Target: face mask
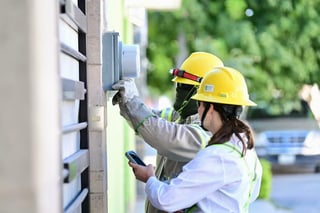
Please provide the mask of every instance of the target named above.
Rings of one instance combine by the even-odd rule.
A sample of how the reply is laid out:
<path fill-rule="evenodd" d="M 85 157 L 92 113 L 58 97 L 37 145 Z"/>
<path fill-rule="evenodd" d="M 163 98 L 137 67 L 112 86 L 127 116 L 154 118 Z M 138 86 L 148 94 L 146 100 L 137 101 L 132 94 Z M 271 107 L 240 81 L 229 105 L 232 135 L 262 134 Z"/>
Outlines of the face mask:
<path fill-rule="evenodd" d="M 174 105 L 174 109 L 179 112 L 180 116 L 183 118 L 196 114 L 197 112 L 198 107 L 197 106 L 197 102 L 194 100 L 189 98 L 196 92 L 196 90 L 193 86 L 187 85 L 180 85 L 179 83 L 176 89 L 176 99 Z"/>

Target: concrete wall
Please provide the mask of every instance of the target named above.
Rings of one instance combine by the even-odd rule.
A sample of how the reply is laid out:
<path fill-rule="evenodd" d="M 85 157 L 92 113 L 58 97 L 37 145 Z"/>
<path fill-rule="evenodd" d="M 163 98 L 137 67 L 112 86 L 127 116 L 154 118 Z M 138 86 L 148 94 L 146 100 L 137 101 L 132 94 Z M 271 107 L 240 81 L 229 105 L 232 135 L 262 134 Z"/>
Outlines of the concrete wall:
<path fill-rule="evenodd" d="M 61 82 L 59 70 L 59 58 L 60 46 L 58 29 L 59 11 L 59 1 L 22 0 L 3 2 L 0 9 L 1 13 L 0 50 L 1 65 L 0 92 L 1 96 L 0 115 L 0 142 L 1 146 L 0 153 L 0 213 L 40 213 L 44 212 L 55 213 L 63 212 L 62 195 L 62 181 L 61 124 Z M 133 44 L 133 26 L 128 20 L 123 0 L 118 1 L 104 0 L 88 0 L 86 12 L 87 18 L 87 76 L 88 80 L 87 89 L 89 133 L 90 169 L 90 212 L 115 212 L 130 212 L 131 207 L 134 203 L 135 195 L 135 180 L 124 156 L 124 152 L 130 149 L 135 149 L 135 134 L 119 114 L 118 107 L 111 104 L 112 93 L 105 94 L 102 90 L 101 79 L 101 40 L 102 32 L 106 30 L 119 31 L 121 40 L 126 44 Z"/>
<path fill-rule="evenodd" d="M 0 153 L 0 213 L 37 213 L 48 212 L 57 213 L 62 211 L 61 196 L 61 179 L 62 166 L 60 148 L 60 118 L 59 114 L 61 93 L 60 77 L 58 71 L 58 53 L 59 49 L 58 34 L 58 1 L 29 0 L 3 1 L 0 8 L 0 24 L 1 28 L 0 35 L 0 49 L 1 67 L 0 90 L 1 103 L 0 108 L 0 142 L 1 146 Z"/>

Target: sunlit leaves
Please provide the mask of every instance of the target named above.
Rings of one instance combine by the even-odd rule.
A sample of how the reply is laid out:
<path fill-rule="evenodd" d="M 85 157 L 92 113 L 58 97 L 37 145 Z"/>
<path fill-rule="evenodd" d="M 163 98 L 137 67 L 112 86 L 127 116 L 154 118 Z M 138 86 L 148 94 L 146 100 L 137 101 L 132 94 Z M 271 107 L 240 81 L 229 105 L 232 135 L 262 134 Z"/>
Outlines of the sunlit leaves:
<path fill-rule="evenodd" d="M 206 51 L 211 52 L 221 57 L 225 64 L 239 69 L 245 76 L 254 100 L 260 104 L 272 101 L 280 106 L 289 105 L 293 106 L 296 101 L 298 89 L 305 83 L 320 83 L 320 0 L 225 0 L 221 1 L 203 0 L 183 0 L 182 8 L 178 11 L 172 12 L 149 12 L 149 37 L 148 56 L 152 68 L 149 74 L 149 84 L 163 89 L 162 85 L 172 84 L 169 77 L 164 77 L 163 70 L 167 70 L 175 64 L 175 59 L 182 49 L 181 45 L 177 41 L 179 33 L 183 33 L 186 42 L 183 48 L 187 48 L 189 53 L 195 51 Z M 247 10 L 251 11 L 250 16 L 246 15 Z"/>
<path fill-rule="evenodd" d="M 230 16 L 232 18 L 236 20 L 242 19 L 245 14 L 244 12 L 247 7 L 247 5 L 245 1 L 243 0 L 236 0 L 238 1 L 230 0 L 225 0 L 225 4 L 226 10 Z"/>

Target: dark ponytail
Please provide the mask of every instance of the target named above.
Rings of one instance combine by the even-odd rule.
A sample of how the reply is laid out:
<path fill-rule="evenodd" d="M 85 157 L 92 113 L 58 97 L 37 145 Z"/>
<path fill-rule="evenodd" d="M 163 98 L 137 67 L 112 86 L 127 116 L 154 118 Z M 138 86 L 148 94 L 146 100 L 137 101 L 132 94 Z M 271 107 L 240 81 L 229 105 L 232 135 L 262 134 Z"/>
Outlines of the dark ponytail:
<path fill-rule="evenodd" d="M 216 144 L 222 144 L 228 142 L 231 138 L 234 133 L 237 137 L 238 137 L 242 144 L 243 149 L 242 151 L 242 155 L 245 155 L 247 149 L 252 149 L 254 145 L 254 143 L 252 131 L 250 127 L 242 121 L 239 118 L 240 115 L 242 111 L 242 106 L 216 103 L 205 103 L 208 104 L 212 104 L 214 105 L 214 109 L 218 112 L 222 120 L 223 125 L 222 126 L 212 137 L 209 142 L 207 146 L 213 145 Z M 247 141 L 246 141 L 241 137 L 240 133 L 244 133 L 247 139 Z"/>

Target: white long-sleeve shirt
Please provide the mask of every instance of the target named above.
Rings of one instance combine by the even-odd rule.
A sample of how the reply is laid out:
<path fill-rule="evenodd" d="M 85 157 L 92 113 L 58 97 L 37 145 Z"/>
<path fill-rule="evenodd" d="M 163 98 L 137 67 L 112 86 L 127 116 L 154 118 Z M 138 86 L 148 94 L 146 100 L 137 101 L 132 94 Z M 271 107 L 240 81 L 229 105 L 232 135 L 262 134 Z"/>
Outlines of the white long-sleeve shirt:
<path fill-rule="evenodd" d="M 186 208 L 196 204 L 198 208 L 197 212 L 204 212 L 217 213 L 231 212 L 240 213 L 248 211 L 248 204 L 256 199 L 259 193 L 261 180 L 262 171 L 261 166 L 256 154 L 253 150 L 248 150 L 245 156 L 241 158 L 241 144 L 237 138 L 233 136 L 228 144 L 237 149 L 237 151 L 226 145 L 212 145 L 200 151 L 193 160 L 184 166 L 181 174 L 177 177 L 172 179 L 169 185 L 160 181 L 155 177 L 150 177 L 147 182 L 145 190 L 152 205 L 165 211 L 172 212 Z"/>

